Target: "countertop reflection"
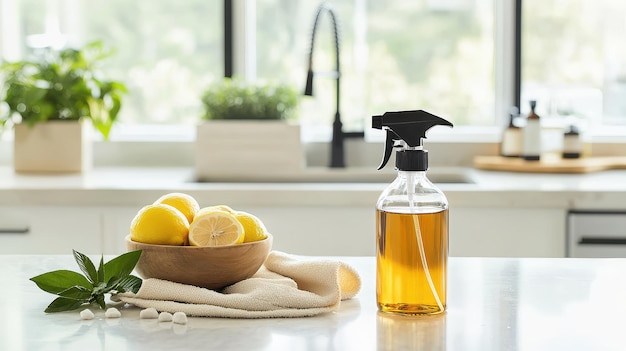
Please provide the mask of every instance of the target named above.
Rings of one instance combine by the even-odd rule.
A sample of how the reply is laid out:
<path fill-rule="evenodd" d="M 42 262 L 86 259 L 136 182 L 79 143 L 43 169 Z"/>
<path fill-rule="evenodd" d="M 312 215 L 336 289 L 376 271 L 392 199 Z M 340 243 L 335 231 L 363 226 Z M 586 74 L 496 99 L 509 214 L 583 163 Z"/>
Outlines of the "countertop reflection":
<path fill-rule="evenodd" d="M 211 350 L 522 350 L 625 350 L 623 330 L 626 320 L 626 259 L 450 258 L 447 314 L 429 317 L 404 317 L 378 313 L 375 304 L 375 262 L 373 257 L 337 257 L 356 268 L 363 280 L 363 289 L 355 299 L 343 302 L 339 311 L 310 318 L 242 320 L 238 319 L 190 318 L 188 324 L 182 325 L 139 319 L 139 309 L 129 306 L 122 308 L 122 319 L 105 319 L 103 311 L 96 311 L 96 319 L 82 322 L 77 312 L 46 314 L 42 311 L 54 297 L 38 289 L 28 278 L 55 269 L 76 269 L 72 256 L 20 255 L 2 255 L 0 259 L 0 280 L 6 286 L 0 293 L 0 350 Z"/>

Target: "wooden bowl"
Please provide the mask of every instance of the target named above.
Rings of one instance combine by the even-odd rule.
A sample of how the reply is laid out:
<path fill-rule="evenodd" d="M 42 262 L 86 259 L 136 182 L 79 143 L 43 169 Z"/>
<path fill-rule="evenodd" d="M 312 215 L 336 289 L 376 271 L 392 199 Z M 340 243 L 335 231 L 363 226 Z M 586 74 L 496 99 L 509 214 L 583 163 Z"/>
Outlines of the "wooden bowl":
<path fill-rule="evenodd" d="M 156 278 L 216 290 L 220 289 L 250 277 L 255 274 L 265 261 L 272 247 L 273 238 L 269 233 L 267 238 L 261 241 L 216 247 L 177 246 L 148 244 L 133 241 L 126 235 L 126 246 L 128 251 L 142 250 L 141 256 L 135 268 L 136 272 L 143 278 Z"/>

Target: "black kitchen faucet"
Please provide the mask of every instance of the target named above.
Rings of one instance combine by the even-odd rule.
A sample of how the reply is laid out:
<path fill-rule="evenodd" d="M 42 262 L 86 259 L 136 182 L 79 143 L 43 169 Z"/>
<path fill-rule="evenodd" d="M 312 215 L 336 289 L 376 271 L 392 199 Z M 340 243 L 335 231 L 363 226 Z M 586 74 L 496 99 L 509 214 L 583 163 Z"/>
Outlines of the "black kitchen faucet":
<path fill-rule="evenodd" d="M 315 17 L 311 38 L 308 65 L 307 77 L 304 95 L 309 96 L 313 96 L 313 79 L 314 75 L 324 75 L 336 79 L 336 110 L 334 119 L 331 146 L 331 156 L 330 167 L 340 168 L 345 167 L 344 154 L 344 142 L 345 138 L 364 138 L 364 132 L 344 132 L 340 115 L 340 84 L 341 72 L 340 68 L 339 39 L 337 17 L 330 5 L 326 3 L 322 3 L 318 8 Z M 313 52 L 318 23 L 322 13 L 327 13 L 330 15 L 333 29 L 335 48 L 336 66 L 335 71 L 322 73 L 313 71 Z"/>

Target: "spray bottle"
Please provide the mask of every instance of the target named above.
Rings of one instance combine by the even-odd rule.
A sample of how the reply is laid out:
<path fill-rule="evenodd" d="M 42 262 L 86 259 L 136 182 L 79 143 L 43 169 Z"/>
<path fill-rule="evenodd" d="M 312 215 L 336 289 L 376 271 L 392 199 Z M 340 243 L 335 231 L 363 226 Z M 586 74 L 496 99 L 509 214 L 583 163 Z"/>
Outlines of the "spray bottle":
<path fill-rule="evenodd" d="M 388 162 L 394 147 L 399 148 L 396 152 L 396 163 L 397 177 L 381 194 L 376 205 L 377 271 L 377 303 L 379 311 L 407 315 L 436 314 L 444 312 L 446 307 L 446 295 L 448 244 L 448 202 L 443 192 L 427 179 L 426 174 L 428 167 L 428 152 L 422 147 L 422 139 L 426 138 L 425 132 L 435 125 L 446 125 L 452 127 L 452 123 L 422 110 L 409 111 L 388 112 L 380 116 L 372 116 L 372 128 L 387 130 L 384 155 L 378 170 L 382 169 Z"/>

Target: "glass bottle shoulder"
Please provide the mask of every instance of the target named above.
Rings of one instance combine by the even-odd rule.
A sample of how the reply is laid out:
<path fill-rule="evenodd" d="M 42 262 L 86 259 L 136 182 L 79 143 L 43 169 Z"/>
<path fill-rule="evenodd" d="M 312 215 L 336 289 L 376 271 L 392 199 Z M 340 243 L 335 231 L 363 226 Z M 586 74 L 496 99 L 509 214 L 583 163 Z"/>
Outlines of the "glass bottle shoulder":
<path fill-rule="evenodd" d="M 444 193 L 429 180 L 424 172 L 399 172 L 398 176 L 381 194 L 377 202 L 376 208 L 383 211 L 397 213 L 435 213 L 448 209 L 448 202 Z"/>

